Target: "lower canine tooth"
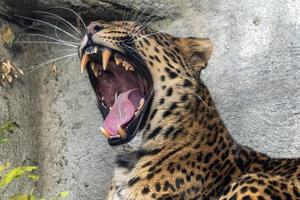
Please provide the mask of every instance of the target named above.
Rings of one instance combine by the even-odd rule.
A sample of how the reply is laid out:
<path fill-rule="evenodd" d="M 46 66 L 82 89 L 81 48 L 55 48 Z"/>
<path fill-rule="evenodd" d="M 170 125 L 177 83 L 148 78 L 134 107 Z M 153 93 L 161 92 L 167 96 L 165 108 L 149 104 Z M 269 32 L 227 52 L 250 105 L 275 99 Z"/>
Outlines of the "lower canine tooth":
<path fill-rule="evenodd" d="M 104 71 L 106 71 L 109 60 L 112 53 L 109 49 L 104 49 L 102 53 L 102 62 Z"/>
<path fill-rule="evenodd" d="M 140 101 L 140 107 L 142 107 L 144 105 L 145 101 L 145 99 L 143 97 Z"/>
<path fill-rule="evenodd" d="M 107 130 L 102 127 L 100 129 L 102 134 L 107 138 L 109 139 L 110 137 L 109 132 L 108 134 Z"/>
<path fill-rule="evenodd" d="M 118 126 L 118 134 L 119 134 L 121 138 L 125 138 L 126 136 L 126 132 L 122 127 Z"/>
<path fill-rule="evenodd" d="M 84 54 L 81 60 L 81 63 L 80 67 L 81 69 L 81 73 L 83 73 L 89 60 L 89 55 L 88 54 Z"/>
<path fill-rule="evenodd" d="M 94 54 L 97 54 L 98 50 L 98 47 L 94 47 Z"/>
<path fill-rule="evenodd" d="M 91 63 L 91 67 L 93 72 L 96 77 L 98 77 L 98 69 L 95 64 L 96 63 Z"/>
<path fill-rule="evenodd" d="M 146 99 L 142 98 L 139 103 L 139 107 L 138 107 L 137 112 L 137 114 L 144 105 L 145 101 L 145 100 Z"/>

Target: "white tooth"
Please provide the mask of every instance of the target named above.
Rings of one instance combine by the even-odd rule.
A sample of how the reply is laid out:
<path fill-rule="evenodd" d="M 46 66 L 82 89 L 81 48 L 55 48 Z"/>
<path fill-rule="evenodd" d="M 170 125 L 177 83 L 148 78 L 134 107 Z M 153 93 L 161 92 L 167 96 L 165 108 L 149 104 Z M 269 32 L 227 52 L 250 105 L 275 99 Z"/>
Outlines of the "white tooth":
<path fill-rule="evenodd" d="M 132 66 L 128 69 L 131 71 L 135 71 L 134 67 Z"/>
<path fill-rule="evenodd" d="M 109 140 L 110 136 L 107 130 L 102 127 L 100 129 L 102 134 L 107 138 L 108 138 Z"/>
<path fill-rule="evenodd" d="M 121 138 L 125 138 L 126 136 L 126 132 L 122 127 L 118 126 L 118 134 L 119 134 Z"/>
<path fill-rule="evenodd" d="M 91 65 L 92 70 L 95 76 L 98 77 L 98 69 L 96 65 L 94 65 L 96 64 L 92 62 Z"/>
<path fill-rule="evenodd" d="M 81 69 L 81 73 L 83 73 L 89 60 L 89 55 L 88 54 L 84 54 L 81 60 L 81 66 L 80 64 Z"/>
<path fill-rule="evenodd" d="M 137 114 L 138 114 L 142 107 L 144 106 L 145 100 L 146 99 L 142 98 L 139 103 L 139 106 L 136 112 L 134 113 Z"/>
<path fill-rule="evenodd" d="M 117 56 L 115 56 L 114 60 L 115 58 L 115 63 L 118 65 L 122 64 L 122 59 Z"/>
<path fill-rule="evenodd" d="M 94 54 L 97 54 L 98 50 L 98 47 L 94 47 Z"/>
<path fill-rule="evenodd" d="M 119 138 L 121 137 L 118 135 L 114 135 L 116 136 L 110 136 L 110 139 Z"/>
<path fill-rule="evenodd" d="M 125 67 L 126 71 L 131 70 L 129 69 L 134 67 L 133 66 L 127 62 L 125 61 L 123 61 L 123 66 Z"/>
<path fill-rule="evenodd" d="M 117 91 L 115 94 L 115 102 L 118 96 Z"/>
<path fill-rule="evenodd" d="M 144 105 L 145 101 L 145 99 L 143 97 L 140 101 L 140 108 Z"/>
<path fill-rule="evenodd" d="M 112 53 L 109 49 L 104 49 L 102 53 L 102 62 L 104 71 L 106 71 L 109 60 Z"/>
<path fill-rule="evenodd" d="M 135 115 L 138 115 L 145 103 L 145 99 L 143 98 L 142 98 L 139 103 L 139 107 L 138 108 L 135 112 Z"/>

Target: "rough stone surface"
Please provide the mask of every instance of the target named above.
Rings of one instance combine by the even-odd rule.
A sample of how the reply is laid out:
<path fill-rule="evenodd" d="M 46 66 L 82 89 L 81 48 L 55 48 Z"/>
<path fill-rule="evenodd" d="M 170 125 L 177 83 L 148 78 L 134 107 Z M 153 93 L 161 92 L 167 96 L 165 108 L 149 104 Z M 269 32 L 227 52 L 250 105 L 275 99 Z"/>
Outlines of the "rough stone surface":
<path fill-rule="evenodd" d="M 137 19 L 139 22 L 144 15 L 144 19 L 153 19 L 172 18 L 177 17 L 183 15 L 179 10 L 180 2 L 175 2 L 172 0 L 166 0 L 162 1 L 158 0 L 108 0 L 110 1 L 104 0 L 28 0 L 24 1 L 10 0 L 1 0 L 5 1 L 11 13 L 16 13 L 26 15 L 32 14 L 31 11 L 40 10 L 54 10 L 67 18 L 71 19 L 75 16 L 61 9 L 57 9 L 57 7 L 66 7 L 71 8 L 75 10 L 88 20 L 89 19 L 94 19 L 101 18 L 106 20 L 125 19 Z"/>
<path fill-rule="evenodd" d="M 13 121 L 17 122 L 20 126 L 20 129 L 18 129 L 12 133 L 6 133 L 10 140 L 8 144 L 0 145 L 0 165 L 8 161 L 10 162 L 12 167 L 15 167 L 29 165 L 38 165 L 39 144 L 38 136 L 40 125 L 39 87 L 39 76 L 29 74 L 20 79 L 16 80 L 12 84 L 8 84 L 4 87 L 0 87 L 0 125 L 6 122 Z M 37 56 L 30 55 L 25 57 L 20 54 L 20 49 L 16 49 L 13 51 L 7 49 L 3 43 L 2 39 L 0 39 L 0 60 L 9 59 L 17 66 L 28 64 L 39 57 Z M 30 193 L 34 186 L 33 183 L 25 179 L 21 179 L 18 181 L 14 182 L 5 189 L 0 189 L 0 199 L 5 199 L 17 193 Z M 4 28 L 10 24 L 0 19 L 0 33 L 2 33 Z M 20 30 L 15 26 L 11 27 L 16 31 Z M 28 50 L 33 51 L 38 50 L 35 48 Z"/>
<path fill-rule="evenodd" d="M 159 7 L 161 11 L 156 14 L 167 18 L 153 24 L 156 29 L 180 36 L 210 37 L 214 44 L 214 52 L 208 67 L 202 75 L 211 92 L 228 127 L 237 141 L 275 157 L 298 157 L 300 152 L 300 52 L 300 2 L 295 0 L 256 0 L 252 1 L 240 0 L 229 1 L 221 0 L 192 0 L 188 1 L 154 1 L 158 4 L 151 3 L 145 12 L 150 13 Z M 78 60 L 75 56 L 66 62 L 62 61 L 56 64 L 59 71 L 58 77 L 51 76 L 51 64 L 30 74 L 15 82 L 11 88 L 7 88 L 8 98 L 4 99 L 0 96 L 1 113 L 0 120 L 14 119 L 21 125 L 21 129 L 13 137 L 13 145 L 1 147 L 0 158 L 13 160 L 18 165 L 27 157 L 37 161 L 41 169 L 41 179 L 38 185 L 38 189 L 42 196 L 50 197 L 62 191 L 70 191 L 68 199 L 101 200 L 105 198 L 105 191 L 112 174 L 114 155 L 125 148 L 110 148 L 98 133 L 98 129 L 101 124 L 101 118 L 97 109 L 96 100 L 86 75 L 80 75 L 78 68 Z M 95 12 L 99 6 L 115 10 L 117 15 L 121 12 L 115 4 L 137 9 L 146 5 L 147 0 L 125 0 L 120 1 L 72 0 L 33 0 L 41 5 L 62 5 L 77 9 L 87 18 L 101 17 L 108 18 L 106 13 Z M 24 67 L 34 65 L 59 54 L 60 47 L 35 46 L 35 48 L 25 48 L 16 58 L 19 65 Z M 22 186 L 10 188 L 21 192 Z M 93 11 L 93 16 L 87 14 Z"/>

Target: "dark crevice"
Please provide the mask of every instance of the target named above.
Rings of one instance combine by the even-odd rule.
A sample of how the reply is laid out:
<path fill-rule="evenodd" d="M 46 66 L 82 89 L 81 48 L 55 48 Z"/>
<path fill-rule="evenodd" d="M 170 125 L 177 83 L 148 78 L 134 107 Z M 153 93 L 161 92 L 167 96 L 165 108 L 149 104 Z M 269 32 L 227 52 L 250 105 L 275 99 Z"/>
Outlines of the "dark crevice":
<path fill-rule="evenodd" d="M 41 1 L 37 0 L 29 0 L 25 1 L 11 0 L 5 0 L 3 8 L 7 10 L 7 16 L 13 16 L 18 15 L 38 18 L 38 16 L 31 11 L 49 11 L 54 13 L 74 23 L 76 22 L 76 16 L 71 13 L 61 9 L 50 9 L 54 6 L 66 7 L 72 9 L 80 15 L 84 20 L 87 23 L 94 20 L 100 19 L 109 21 L 118 20 L 122 20 L 125 15 L 127 19 L 131 19 L 135 16 L 141 16 L 139 21 L 144 22 L 145 20 L 148 22 L 153 20 L 158 21 L 166 18 L 153 13 L 148 11 L 138 10 L 125 5 L 123 5 L 105 0 L 97 2 L 97 6 L 96 4 L 90 5 L 86 2 L 83 1 L 83 5 L 75 5 L 69 2 L 56 5 L 50 5 L 46 4 Z M 2 16 L 2 17 L 13 23 L 16 23 L 16 20 L 6 16 Z"/>

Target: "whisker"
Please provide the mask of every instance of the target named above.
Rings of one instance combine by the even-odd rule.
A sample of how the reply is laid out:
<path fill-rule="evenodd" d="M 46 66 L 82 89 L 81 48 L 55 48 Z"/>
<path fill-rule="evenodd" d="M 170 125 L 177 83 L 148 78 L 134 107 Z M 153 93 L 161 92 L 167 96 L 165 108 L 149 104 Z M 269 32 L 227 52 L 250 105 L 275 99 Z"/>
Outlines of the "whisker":
<path fill-rule="evenodd" d="M 67 62 L 69 62 L 72 57 L 70 57 L 66 58 L 66 60 L 61 64 L 60 64 L 59 68 L 60 66 L 60 73 L 64 67 L 65 67 Z"/>
<path fill-rule="evenodd" d="M 123 22 L 127 21 L 127 20 L 129 16 L 131 12 L 132 14 L 132 9 L 127 9 L 129 8 L 123 10 L 126 12 L 123 12 L 124 16 L 123 18 Z"/>
<path fill-rule="evenodd" d="M 126 8 L 127 9 L 126 7 L 123 11 L 121 20 L 123 25 L 124 22 L 124 16 L 126 12 Z"/>
<path fill-rule="evenodd" d="M 64 9 L 69 11 L 76 15 L 80 20 L 82 23 L 85 29 L 87 29 L 87 27 L 81 16 L 73 10 L 69 8 L 65 7 L 51 7 L 51 9 Z"/>
<path fill-rule="evenodd" d="M 58 33 L 57 29 L 55 27 L 54 31 L 55 37 L 60 40 L 62 40 Z M 57 21 L 55 25 L 58 26 L 58 22 Z"/>
<path fill-rule="evenodd" d="M 65 19 L 60 16 L 56 14 L 44 11 L 32 11 L 34 12 L 44 14 L 51 16 L 55 18 L 55 17 L 59 19 L 61 22 L 70 27 L 73 31 L 75 33 L 76 33 L 80 38 L 82 34 L 81 33 L 76 27 Z"/>
<path fill-rule="evenodd" d="M 60 52 L 69 51 L 74 51 L 70 53 L 77 53 L 77 49 L 71 48 L 63 48 L 65 49 L 60 49 L 56 50 L 56 52 Z"/>
<path fill-rule="evenodd" d="M 77 49 L 77 46 L 70 44 L 65 44 L 60 42 L 56 42 L 42 41 L 17 41 L 14 43 L 27 44 L 48 44 L 59 45 L 73 47 Z"/>
<path fill-rule="evenodd" d="M 138 9 L 137 10 L 131 9 L 130 8 L 130 12 L 127 12 L 127 15 L 125 19 L 127 22 L 127 20 L 130 21 L 135 21 L 133 19 L 136 17 L 143 6 L 143 5 L 142 1 L 144 0 L 140 0 L 140 5 Z M 128 19 L 130 16 L 131 14 L 131 18 L 129 19 Z"/>
<path fill-rule="evenodd" d="M 66 44 L 79 45 L 80 43 L 71 42 L 59 39 L 54 38 L 50 36 L 39 34 L 25 34 L 23 35 L 32 36 L 36 36 L 45 38 L 53 40 L 57 42 L 60 42 Z"/>
<path fill-rule="evenodd" d="M 35 25 L 28 26 L 25 28 L 21 30 L 19 34 L 22 35 L 23 32 L 27 32 L 27 30 L 31 29 L 37 31 L 43 32 L 46 30 L 42 28 L 41 28 L 40 24 L 33 24 Z"/>
<path fill-rule="evenodd" d="M 107 13 L 109 13 L 113 16 L 115 21 L 119 21 L 118 20 L 114 12 L 115 11 L 113 11 L 110 9 L 103 7 L 101 8 L 104 10 L 109 12 Z"/>
<path fill-rule="evenodd" d="M 192 94 L 196 97 L 203 102 L 204 105 L 208 108 L 210 108 L 202 98 L 199 94 L 194 91 L 190 89 L 186 89 L 189 90 L 191 93 Z"/>
<path fill-rule="evenodd" d="M 160 11 L 158 15 L 157 13 L 157 17 L 156 15 L 151 21 L 149 21 L 153 16 L 155 12 L 152 13 L 141 25 L 139 29 L 141 31 L 148 26 L 154 21 L 158 18 L 159 18 L 161 13 L 165 10 L 168 10 L 175 7 L 175 5 L 173 5 L 165 9 Z"/>
<path fill-rule="evenodd" d="M 2 10 L 2 12 L 0 12 L 0 15 L 4 16 L 4 18 L 7 18 L 13 21 L 17 24 L 21 26 L 21 27 L 25 27 L 25 25 L 24 24 L 20 22 L 21 21 L 17 19 L 13 16 L 11 16 L 7 14 L 7 10 L 3 8 L 1 8 Z"/>
<path fill-rule="evenodd" d="M 76 37 L 68 32 L 50 23 L 45 21 L 32 18 L 28 17 L 20 16 L 21 15 L 16 15 L 17 17 L 33 21 L 38 22 L 42 24 L 47 25 L 53 28 L 56 28 L 62 32 L 69 36 L 75 40 L 79 41 L 81 40 L 77 37 Z"/>
<path fill-rule="evenodd" d="M 166 30 L 154 32 L 146 35 L 141 36 L 138 38 L 136 39 L 141 39 L 152 36 L 153 35 L 155 35 L 161 33 L 165 33 L 177 30 L 178 29 L 168 29 L 170 30 Z M 139 33 L 135 34 L 136 35 Z"/>
<path fill-rule="evenodd" d="M 27 27 L 20 30 L 17 34 L 16 40 L 17 39 L 23 36 L 24 35 L 24 31 L 26 34 L 27 30 L 31 29 L 37 31 L 44 32 L 44 30 L 40 28 L 40 25 L 34 24 L 33 25 L 27 26 Z"/>
<path fill-rule="evenodd" d="M 137 24 L 140 24 L 139 29 L 143 24 L 145 22 L 140 21 L 143 20 L 142 16 L 137 22 Z M 156 12 L 152 12 L 149 16 L 148 14 L 148 17 L 144 19 L 146 22 L 147 19 L 151 19 L 151 18 L 154 14 Z M 152 0 L 150 0 L 149 5 L 154 1 Z"/>
<path fill-rule="evenodd" d="M 36 70 L 39 69 L 44 65 L 60 60 L 66 58 L 72 57 L 77 55 L 77 53 L 75 53 L 67 55 L 52 59 L 47 61 L 34 66 L 30 67 L 24 70 L 28 70 L 30 71 L 26 73 L 28 74 L 31 73 Z"/>
<path fill-rule="evenodd" d="M 142 18 L 142 17 L 145 12 L 149 7 L 153 1 L 154 0 L 149 0 L 147 5 L 144 9 L 143 11 L 136 20 L 137 25 L 138 24 Z"/>
<path fill-rule="evenodd" d="M 137 15 L 139 11 L 143 5 L 141 2 L 143 0 L 140 0 L 140 5 L 138 9 L 136 10 L 135 11 L 133 15 L 131 17 L 129 21 L 133 21 L 133 18 L 134 20 Z M 131 14 L 133 10 L 134 9 L 131 9 Z"/>

